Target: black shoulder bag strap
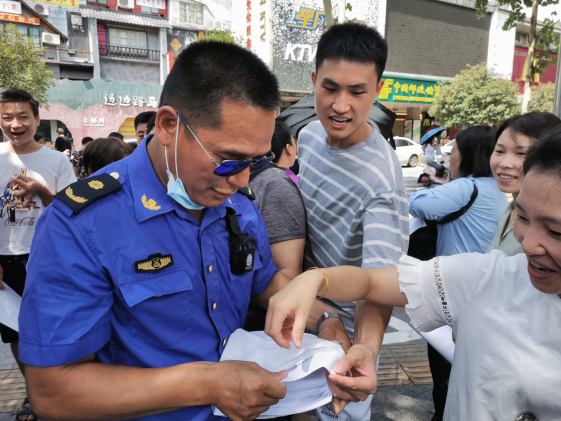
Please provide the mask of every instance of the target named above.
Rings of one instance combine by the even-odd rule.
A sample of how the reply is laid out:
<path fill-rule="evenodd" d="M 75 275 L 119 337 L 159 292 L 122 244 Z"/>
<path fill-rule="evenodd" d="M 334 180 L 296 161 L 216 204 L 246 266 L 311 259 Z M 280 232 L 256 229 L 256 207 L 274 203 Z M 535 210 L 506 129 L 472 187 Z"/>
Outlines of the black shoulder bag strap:
<path fill-rule="evenodd" d="M 459 218 L 466 213 L 473 204 L 476 199 L 478 195 L 478 190 L 474 182 L 474 189 L 471 196 L 470 201 L 463 207 L 457 211 L 450 214 L 437 221 L 436 220 L 436 225 L 446 224 L 455 220 Z"/>
<path fill-rule="evenodd" d="M 271 162 L 258 169 L 251 172 L 250 175 L 249 182 L 253 181 L 257 175 L 258 175 L 268 169 L 278 167 L 273 163 Z"/>

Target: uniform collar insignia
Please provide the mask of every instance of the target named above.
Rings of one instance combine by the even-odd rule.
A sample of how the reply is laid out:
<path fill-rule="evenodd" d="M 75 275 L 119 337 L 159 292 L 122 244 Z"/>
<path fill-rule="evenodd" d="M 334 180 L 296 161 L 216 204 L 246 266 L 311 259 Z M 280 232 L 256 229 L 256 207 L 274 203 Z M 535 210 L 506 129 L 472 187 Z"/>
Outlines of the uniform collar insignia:
<path fill-rule="evenodd" d="M 157 253 L 151 255 L 146 259 L 135 262 L 135 266 L 134 269 L 136 273 L 155 273 L 160 271 L 167 267 L 174 265 L 173 259 L 171 254 L 163 255 L 161 253 Z"/>
<path fill-rule="evenodd" d="M 146 195 L 143 195 L 142 198 L 142 202 L 144 207 L 151 210 L 158 210 L 162 207 L 160 205 L 159 207 L 154 199 L 149 199 L 148 201 Z"/>

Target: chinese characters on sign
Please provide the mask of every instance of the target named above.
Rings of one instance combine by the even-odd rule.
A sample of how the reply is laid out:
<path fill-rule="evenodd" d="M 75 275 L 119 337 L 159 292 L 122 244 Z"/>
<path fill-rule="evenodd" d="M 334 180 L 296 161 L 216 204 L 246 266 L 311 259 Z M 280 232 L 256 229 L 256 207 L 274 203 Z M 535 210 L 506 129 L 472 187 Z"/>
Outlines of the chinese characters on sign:
<path fill-rule="evenodd" d="M 21 15 L 22 13 L 21 3 L 14 1 L 9 1 L 5 0 L 7 1 L 0 1 L 0 12 L 3 13 L 8 13 L 17 14 Z"/>
<path fill-rule="evenodd" d="M 25 23 L 35 25 L 40 25 L 40 19 L 38 18 L 23 16 L 14 15 L 10 14 L 0 13 L 0 20 L 17 23 Z"/>
<path fill-rule="evenodd" d="M 165 0 L 136 0 L 136 4 L 139 6 L 143 6 L 148 7 L 162 9 L 162 10 L 166 8 L 165 5 Z"/>
<path fill-rule="evenodd" d="M 86 127 L 105 127 L 105 125 L 104 118 L 98 118 L 92 117 L 90 120 L 89 124 L 88 122 L 88 118 L 83 118 L 83 126 Z"/>
<path fill-rule="evenodd" d="M 325 15 L 324 11 L 301 7 L 299 12 L 296 12 L 294 19 L 294 22 L 285 24 L 290 28 L 295 28 L 309 30 L 323 29 L 325 26 Z"/>
<path fill-rule="evenodd" d="M 436 85 L 437 81 L 421 80 L 414 80 L 398 78 L 388 78 L 385 81 L 380 93 L 378 100 L 388 102 L 427 102 L 429 103 L 436 102 L 436 98 L 440 92 L 440 87 Z"/>
<path fill-rule="evenodd" d="M 247 0 L 247 14 L 246 18 L 247 22 L 247 41 L 246 45 L 248 49 L 251 49 L 252 45 L 251 34 L 251 0 Z"/>
<path fill-rule="evenodd" d="M 149 96 L 147 101 L 144 100 L 144 97 L 140 96 L 133 96 L 132 101 L 129 95 L 122 96 L 118 96 L 118 103 L 115 96 L 112 92 L 111 94 L 104 94 L 104 105 L 113 106 L 119 105 L 120 106 L 146 106 L 156 108 L 159 106 L 154 96 Z"/>
<path fill-rule="evenodd" d="M 266 10 L 262 10 L 260 13 L 260 28 L 262 31 L 260 38 L 263 41 L 265 41 L 266 31 Z M 265 5 L 266 7 L 266 0 L 260 0 L 260 5 Z"/>
<path fill-rule="evenodd" d="M 79 0 L 35 0 L 33 1 L 45 3 L 70 7 L 74 7 L 78 8 L 79 6 Z"/>

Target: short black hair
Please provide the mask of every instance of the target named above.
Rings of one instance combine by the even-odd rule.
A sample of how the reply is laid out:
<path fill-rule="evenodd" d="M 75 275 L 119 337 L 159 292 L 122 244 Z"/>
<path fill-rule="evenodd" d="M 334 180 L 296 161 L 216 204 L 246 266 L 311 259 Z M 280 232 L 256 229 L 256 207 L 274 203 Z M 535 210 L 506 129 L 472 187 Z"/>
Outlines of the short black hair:
<path fill-rule="evenodd" d="M 122 140 L 124 140 L 124 136 L 121 134 L 117 132 L 111 132 L 108 137 L 111 137 L 116 138 Z"/>
<path fill-rule="evenodd" d="M 82 146 L 83 146 L 92 141 L 93 141 L 93 138 L 88 136 L 87 136 L 82 139 Z"/>
<path fill-rule="evenodd" d="M 535 171 L 540 174 L 554 172 L 559 179 L 561 179 L 561 124 L 542 134 L 539 140 L 528 150 L 526 158 L 523 165 L 524 174 L 526 175 L 531 171 Z"/>
<path fill-rule="evenodd" d="M 165 82 L 162 95 L 165 104 L 178 110 L 191 126 L 221 128 L 221 106 L 224 101 L 239 101 L 269 111 L 275 110 L 282 104 L 277 79 L 265 63 L 249 50 L 233 44 L 215 41 L 198 41 L 189 45 L 177 58 L 172 69 Z"/>
<path fill-rule="evenodd" d="M 561 124 L 561 120 L 553 114 L 546 112 L 534 111 L 528 113 L 514 116 L 502 122 L 497 131 L 495 138 L 495 144 L 505 130 L 510 129 L 514 135 L 519 134 L 523 135 L 531 139 L 532 143 L 538 139 L 539 139 L 541 134 L 560 124 Z"/>
<path fill-rule="evenodd" d="M 34 117 L 37 117 L 39 114 L 39 109 L 40 105 L 38 100 L 32 95 L 27 91 L 11 87 L 0 88 L 0 104 L 9 103 L 28 103 L 32 110 Z"/>
<path fill-rule="evenodd" d="M 42 139 L 44 140 L 44 136 L 41 134 L 37 133 L 34 135 L 34 139 L 37 143 L 38 142 Z"/>
<path fill-rule="evenodd" d="M 135 117 L 134 122 L 135 132 L 137 129 L 139 124 L 144 124 L 149 122 L 152 117 L 156 115 L 156 111 L 147 111 L 139 114 Z"/>
<path fill-rule="evenodd" d="M 125 142 L 116 138 L 109 137 L 107 138 L 98 138 L 88 144 L 84 151 L 83 160 L 85 171 L 94 173 L 113 162 L 120 160 L 133 153 L 134 150 L 132 146 Z"/>
<path fill-rule="evenodd" d="M 346 23 L 335 25 L 328 29 L 321 37 L 318 44 L 316 55 L 316 74 L 325 60 L 342 60 L 366 64 L 374 64 L 379 81 L 385 69 L 388 55 L 388 46 L 387 42 L 376 29 L 363 24 L 352 22 L 346 22 Z"/>
<path fill-rule="evenodd" d="M 60 134 L 64 134 L 65 132 L 64 128 L 60 127 L 58 128 L 57 129 L 57 133 Z"/>
<path fill-rule="evenodd" d="M 456 137 L 455 141 L 461 157 L 459 168 L 459 173 L 464 177 L 471 175 L 474 177 L 487 177 L 492 175 L 492 171 L 490 165 L 490 159 L 493 152 L 495 143 L 494 139 L 495 135 L 495 130 L 490 125 L 481 125 L 468 128 L 460 132 Z"/>
<path fill-rule="evenodd" d="M 149 134 L 155 126 L 156 114 L 157 116 L 156 112 L 150 119 L 147 124 L 146 127 L 146 134 Z"/>
<path fill-rule="evenodd" d="M 272 139 L 271 146 L 271 150 L 275 155 L 273 162 L 278 162 L 287 144 L 288 145 L 292 145 L 292 137 L 291 133 L 290 128 L 287 124 L 281 121 L 275 121 L 275 128 Z"/>

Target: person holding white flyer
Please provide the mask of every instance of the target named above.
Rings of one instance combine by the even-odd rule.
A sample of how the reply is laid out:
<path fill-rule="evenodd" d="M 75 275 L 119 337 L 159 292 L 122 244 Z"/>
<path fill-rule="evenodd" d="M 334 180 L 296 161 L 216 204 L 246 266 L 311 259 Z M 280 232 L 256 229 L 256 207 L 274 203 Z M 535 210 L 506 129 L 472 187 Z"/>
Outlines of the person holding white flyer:
<path fill-rule="evenodd" d="M 524 181 L 515 205 L 517 214 L 514 224 L 514 236 L 521 246 L 524 253 L 509 257 L 497 249 L 488 254 L 470 253 L 440 257 L 427 261 L 420 261 L 408 256 L 402 256 L 398 267 L 367 269 L 345 266 L 309 271 L 299 276 L 271 298 L 266 323 L 266 331 L 280 346 L 287 347 L 291 339 L 299 347 L 309 309 L 319 295 L 343 301 L 363 299 L 382 304 L 404 306 L 414 325 L 420 331 L 431 331 L 441 326 L 449 325 L 453 328 L 456 345 L 444 417 L 448 421 L 538 419 L 542 421 L 557 421 L 561 412 L 561 369 L 558 363 L 561 357 L 561 125 L 546 133 L 529 150 L 523 167 Z M 340 375 L 330 375 L 330 379 L 343 386 L 353 380 Z M 289 323 L 293 326 L 292 331 L 284 329 Z M 295 318 L 293 322 L 285 322 L 287 317 Z"/>

